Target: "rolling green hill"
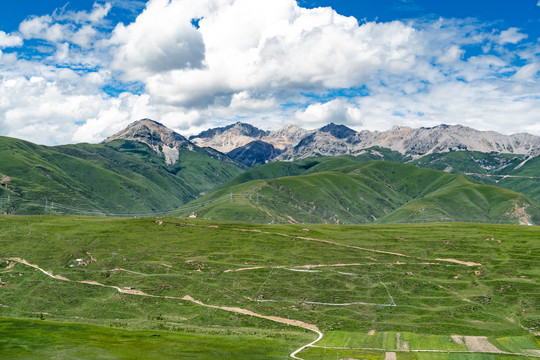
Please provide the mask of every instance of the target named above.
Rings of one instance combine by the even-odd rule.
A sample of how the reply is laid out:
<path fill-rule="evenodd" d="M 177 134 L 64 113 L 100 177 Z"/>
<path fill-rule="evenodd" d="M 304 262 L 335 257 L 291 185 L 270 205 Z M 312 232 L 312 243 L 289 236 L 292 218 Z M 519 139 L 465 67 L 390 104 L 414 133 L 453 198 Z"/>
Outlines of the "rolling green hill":
<path fill-rule="evenodd" d="M 420 168 L 416 166 L 385 161 L 362 162 L 351 156 L 340 157 L 307 159 L 290 163 L 274 163 L 258 167 L 245 173 L 211 193 L 185 205 L 170 214 L 184 216 L 194 213 L 200 217 L 231 221 L 239 221 L 293 223 L 323 223 L 354 224 L 374 222 L 472 221 L 502 223 L 540 223 L 538 204 L 521 194 L 505 189 L 475 182 L 463 176 L 434 170 Z"/>
<path fill-rule="evenodd" d="M 146 145 L 138 142 L 119 140 L 103 145 L 80 144 L 51 147 L 42 146 L 11 138 L 0 137 L 0 173 L 2 204 L 2 212 L 18 214 L 67 213 L 98 215 L 151 215 L 172 210 L 236 176 L 243 171 L 237 165 L 220 161 L 210 156 L 205 150 L 198 148 L 184 149 L 180 150 L 180 160 L 171 166 L 167 166 L 162 158 Z"/>

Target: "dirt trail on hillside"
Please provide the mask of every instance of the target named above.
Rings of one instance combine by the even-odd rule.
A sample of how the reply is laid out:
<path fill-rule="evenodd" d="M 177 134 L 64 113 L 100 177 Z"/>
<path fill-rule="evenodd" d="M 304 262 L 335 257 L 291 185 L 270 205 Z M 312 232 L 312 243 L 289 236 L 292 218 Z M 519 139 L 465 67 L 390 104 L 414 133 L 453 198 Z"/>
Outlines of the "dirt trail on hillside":
<path fill-rule="evenodd" d="M 236 307 L 232 307 L 212 305 L 206 304 L 187 295 L 181 299 L 193 302 L 206 307 L 219 309 L 231 312 L 247 315 L 253 316 L 289 325 L 303 328 L 317 332 L 321 332 L 316 325 L 309 324 L 298 320 L 283 318 L 275 316 L 264 315 L 256 313 L 250 310 L 245 309 Z"/>
<path fill-rule="evenodd" d="M 251 232 L 264 234 L 269 235 L 274 235 L 286 237 L 294 239 L 298 239 L 325 243 L 333 245 L 356 249 L 364 251 L 392 255 L 401 257 L 421 259 L 421 258 L 400 253 L 369 248 L 335 242 L 330 240 L 313 238 L 309 237 L 296 236 L 287 234 L 263 231 L 256 229 L 249 229 L 233 228 L 229 230 L 245 232 Z M 472 262 L 464 261 L 453 259 L 449 259 L 437 258 L 436 261 L 449 262 L 469 266 L 480 266 L 483 264 Z M 206 225 L 199 225 L 184 223 L 184 225 L 200 227 L 211 228 L 216 228 L 216 225 L 204 226 Z M 434 263 L 425 263 L 428 264 L 436 264 Z M 252 269 L 246 268 L 247 271 Z"/>
<path fill-rule="evenodd" d="M 90 285 L 112 288 L 122 293 L 139 296 L 153 297 L 156 298 L 177 299 L 186 301 L 190 301 L 202 306 L 219 309 L 240 314 L 253 316 L 264 319 L 306 329 L 317 333 L 318 335 L 317 339 L 312 342 L 301 347 L 289 355 L 294 359 L 303 360 L 295 355 L 308 347 L 313 345 L 323 337 L 323 334 L 316 325 L 303 322 L 298 320 L 282 318 L 282 317 L 258 314 L 250 310 L 236 307 L 219 306 L 206 304 L 188 295 L 181 298 L 169 296 L 160 296 L 147 294 L 139 290 L 131 289 L 123 289 L 119 287 L 111 285 L 107 285 L 91 280 L 73 281 L 65 277 L 58 275 L 54 275 L 51 271 L 47 271 L 34 264 L 32 264 L 25 260 L 20 258 L 6 258 L 6 260 L 14 261 L 36 269 L 53 278 L 60 280 Z M 2 307 L 7 307 L 9 306 L 1 304 Z"/>
<path fill-rule="evenodd" d="M 65 277 L 58 275 L 54 275 L 51 271 L 47 271 L 34 264 L 31 264 L 27 261 L 23 259 L 15 257 L 11 257 L 13 258 L 5 258 L 8 260 L 17 262 L 36 269 L 42 272 L 48 276 L 52 278 L 64 281 L 71 281 L 71 280 Z"/>
<path fill-rule="evenodd" d="M 436 261 L 441 261 L 454 263 L 469 266 L 480 266 L 483 264 L 472 262 L 470 262 L 453 259 L 449 259 L 437 258 Z"/>
<path fill-rule="evenodd" d="M 300 269 L 309 269 L 323 267 L 338 267 L 357 266 L 380 265 L 385 263 L 376 262 L 378 263 L 352 263 L 344 264 L 346 263 L 330 264 L 312 264 L 292 266 L 283 265 L 273 266 L 258 266 L 242 268 L 225 270 L 224 273 L 233 272 L 261 269 L 270 268 L 277 268 Z M 399 264 L 405 264 L 404 262 Z M 396 263 L 392 263 L 393 265 Z"/>
<path fill-rule="evenodd" d="M 264 315 L 256 313 L 250 310 L 245 309 L 236 307 L 231 307 L 212 305 L 206 304 L 187 295 L 182 298 L 184 300 L 193 302 L 199 305 L 211 308 L 219 309 L 240 314 L 253 316 L 272 321 L 281 323 L 306 329 L 314 332 L 318 334 L 317 339 L 307 344 L 302 346 L 289 355 L 296 360 L 302 360 L 302 358 L 295 356 L 299 353 L 305 349 L 305 348 L 310 347 L 322 339 L 323 334 L 316 325 L 311 324 L 303 322 L 298 320 L 282 318 L 282 317 Z"/>

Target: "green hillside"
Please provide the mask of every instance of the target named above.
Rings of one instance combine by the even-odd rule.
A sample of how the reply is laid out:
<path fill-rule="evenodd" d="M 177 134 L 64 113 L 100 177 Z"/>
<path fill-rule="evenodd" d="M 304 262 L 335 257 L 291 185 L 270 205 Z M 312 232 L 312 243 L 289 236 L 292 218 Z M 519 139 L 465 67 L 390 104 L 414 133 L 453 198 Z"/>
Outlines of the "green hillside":
<path fill-rule="evenodd" d="M 466 174 L 470 177 L 485 184 L 503 187 L 521 193 L 538 202 L 540 201 L 540 158 L 537 156 L 530 159 L 524 155 L 473 152 L 467 151 L 455 151 L 446 153 L 430 154 L 411 162 L 411 164 L 422 167 L 445 171 L 458 174 Z"/>
<path fill-rule="evenodd" d="M 258 167 L 245 173 L 211 193 L 181 207 L 170 214 L 184 216 L 194 213 L 199 217 L 231 221 L 250 221 L 254 222 L 359 224 L 377 221 L 384 222 L 467 221 L 503 223 L 540 223 L 538 204 L 518 193 L 497 187 L 474 182 L 464 176 L 385 161 L 362 162 L 351 156 L 308 159 L 290 163 L 274 163 Z M 272 178 L 270 174 L 283 175 Z"/>
<path fill-rule="evenodd" d="M 514 190 L 525 194 L 539 202 L 540 202 L 540 157 L 536 156 L 526 162 L 520 167 L 509 172 L 501 171 L 500 175 L 510 175 L 507 177 L 502 176 L 496 177 L 497 183 L 496 181 L 497 186 L 500 186 Z"/>
<path fill-rule="evenodd" d="M 117 141 L 104 145 L 81 144 L 50 147 L 42 146 L 15 139 L 0 137 L 0 177 L 5 179 L 1 194 L 3 201 L 2 212 L 21 214 L 66 213 L 101 215 L 109 214 L 126 215 L 134 214 L 147 215 L 169 211 L 193 199 L 242 172 L 235 164 L 222 162 L 211 157 L 201 149 L 183 149 L 180 154 L 180 160 L 172 166 L 167 166 L 162 158 L 141 142 Z"/>
<path fill-rule="evenodd" d="M 445 170 L 449 172 L 458 173 L 462 174 L 467 173 L 488 174 L 499 173 L 505 169 L 509 171 L 514 168 L 526 158 L 524 155 L 512 154 L 486 153 L 471 151 L 453 151 L 444 153 L 429 154 L 411 162 L 411 164 L 422 167 L 426 167 L 438 170 Z"/>
<path fill-rule="evenodd" d="M 534 359 L 540 349 L 540 298 L 538 294 L 539 269 L 535 265 L 540 255 L 540 228 L 535 226 L 448 223 L 347 226 L 319 225 L 265 225 L 171 218 L 128 219 L 62 216 L 0 216 L 0 358 L 16 359 L 71 358 L 84 359 L 286 359 L 295 350 L 315 340 L 319 330 L 322 337 L 313 347 L 307 347 L 296 356 L 302 359 L 385 359 L 385 352 L 397 352 L 397 359 L 463 359 Z"/>

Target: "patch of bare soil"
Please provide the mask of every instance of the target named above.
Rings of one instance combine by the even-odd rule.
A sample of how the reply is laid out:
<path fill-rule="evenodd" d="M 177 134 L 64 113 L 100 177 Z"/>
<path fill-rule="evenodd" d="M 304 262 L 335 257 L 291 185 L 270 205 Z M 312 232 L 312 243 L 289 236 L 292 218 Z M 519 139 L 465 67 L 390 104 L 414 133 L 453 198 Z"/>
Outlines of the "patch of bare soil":
<path fill-rule="evenodd" d="M 122 293 L 134 295 L 145 296 L 152 296 L 141 291 L 132 289 L 120 289 L 118 290 Z"/>
<path fill-rule="evenodd" d="M 86 252 L 86 254 L 90 257 L 91 261 L 92 262 L 96 262 L 97 260 L 90 252 Z"/>
<path fill-rule="evenodd" d="M 488 341 L 487 337 L 483 336 L 463 336 L 466 345 L 469 351 L 478 352 L 503 353 L 503 352 Z"/>
<path fill-rule="evenodd" d="M 518 219 L 521 226 L 522 225 L 526 225 L 531 224 L 532 217 L 526 212 L 526 205 L 522 207 L 523 206 L 519 206 L 519 204 L 515 203 L 513 208 L 512 211 L 508 212 L 508 215 Z"/>
<path fill-rule="evenodd" d="M 54 278 L 65 281 L 71 281 L 71 280 L 67 278 L 60 275 L 53 275 Z"/>
<path fill-rule="evenodd" d="M 231 230 L 246 232 L 253 232 L 260 233 L 261 231 L 262 230 L 252 229 L 244 229 L 234 228 Z"/>
<path fill-rule="evenodd" d="M 397 332 L 399 333 L 396 333 L 396 344 L 397 350 L 402 351 L 409 351 L 409 343 L 405 341 L 402 341 L 401 337 L 401 333 Z"/>
<path fill-rule="evenodd" d="M 463 261 L 449 258 L 449 259 L 438 258 L 434 260 L 441 261 L 455 263 L 468 266 L 480 266 L 483 264 L 472 262 Z"/>
<path fill-rule="evenodd" d="M 457 335 L 451 335 L 451 338 L 456 344 L 463 345 L 465 344 L 463 338 L 463 336 Z"/>
<path fill-rule="evenodd" d="M 385 360 L 397 360 L 397 357 L 395 352 L 386 352 L 385 356 Z"/>
<path fill-rule="evenodd" d="M 94 285 L 106 287 L 109 287 L 105 285 L 95 281 L 88 280 L 84 280 L 82 281 L 77 281 L 80 283 Z"/>
<path fill-rule="evenodd" d="M 223 271 L 226 273 L 229 272 L 233 272 L 249 270 L 253 270 L 258 269 L 265 268 L 265 266 L 256 266 L 254 267 L 250 267 L 235 269 L 233 270 L 231 269 Z"/>
<path fill-rule="evenodd" d="M 60 275 L 54 275 L 51 271 L 47 271 L 42 269 L 37 265 L 33 264 L 31 264 L 27 261 L 23 259 L 15 257 L 11 258 L 7 258 L 7 260 L 15 261 L 36 269 L 53 278 L 60 280 L 67 281 L 72 281 Z"/>
<path fill-rule="evenodd" d="M 368 335 L 372 336 L 375 335 L 375 330 L 373 329 L 369 331 L 368 334 Z"/>

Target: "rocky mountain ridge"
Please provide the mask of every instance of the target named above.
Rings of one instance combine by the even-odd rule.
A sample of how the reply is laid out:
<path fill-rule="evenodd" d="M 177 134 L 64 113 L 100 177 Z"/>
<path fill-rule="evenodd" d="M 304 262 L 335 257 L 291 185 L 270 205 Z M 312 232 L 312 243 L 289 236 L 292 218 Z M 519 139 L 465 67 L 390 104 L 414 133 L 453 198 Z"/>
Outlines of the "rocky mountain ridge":
<path fill-rule="evenodd" d="M 264 131 L 256 128 L 251 125 L 239 122 L 223 128 L 211 129 L 200 134 L 190 137 L 191 141 L 200 146 L 211 147 L 217 150 L 231 154 L 233 150 L 243 147 L 254 141 L 260 141 L 271 145 L 281 153 L 273 151 L 268 153 L 263 162 L 278 160 L 289 161 L 316 156 L 357 155 L 367 148 L 374 147 L 383 147 L 416 158 L 429 154 L 463 150 L 471 151 L 519 154 L 534 156 L 540 154 L 540 137 L 525 133 L 505 135 L 491 131 L 480 131 L 461 125 L 440 125 L 429 128 L 413 128 L 402 126 L 395 126 L 391 129 L 386 131 L 375 131 L 363 130 L 358 132 L 343 125 L 330 124 L 315 130 L 306 130 L 295 125 L 291 125 L 275 131 Z M 264 159 L 263 154 L 258 154 L 258 159 Z"/>
<path fill-rule="evenodd" d="M 145 144 L 152 148 L 159 156 L 163 155 L 167 165 L 174 165 L 179 159 L 181 149 L 186 149 L 193 152 L 198 147 L 181 135 L 171 129 L 156 121 L 149 119 L 142 119 L 132 123 L 121 131 L 105 139 L 102 143 L 108 143 L 117 140 L 124 140 L 137 141 Z M 229 157 L 213 148 L 208 147 L 203 149 L 209 156 L 217 160 L 230 163 L 236 162 Z"/>
<path fill-rule="evenodd" d="M 456 151 L 474 151 L 486 153 L 505 153 L 526 155 L 527 160 L 540 154 L 540 137 L 525 133 L 505 135 L 490 131 L 481 131 L 460 125 L 440 125 L 429 128 L 413 128 L 402 126 L 396 126 L 386 131 L 375 131 L 363 130 L 358 132 L 346 126 L 332 123 L 315 130 L 307 130 L 295 125 L 289 125 L 278 130 L 268 131 L 259 129 L 252 125 L 238 122 L 227 126 L 210 129 L 188 139 L 159 123 L 149 119 L 142 119 L 131 124 L 125 129 L 106 139 L 104 144 L 118 139 L 139 141 L 148 145 L 159 155 L 163 155 L 168 166 L 176 163 L 181 149 L 193 150 L 200 147 L 215 159 L 228 162 L 235 160 L 250 166 L 275 161 L 289 161 L 318 156 L 359 155 L 369 148 L 375 147 L 386 148 L 409 157 L 414 160 L 426 155 Z"/>

